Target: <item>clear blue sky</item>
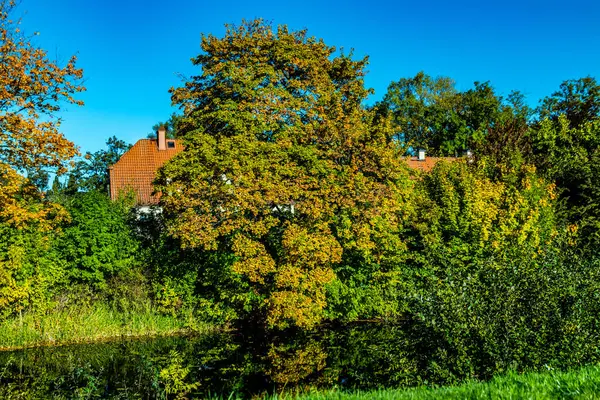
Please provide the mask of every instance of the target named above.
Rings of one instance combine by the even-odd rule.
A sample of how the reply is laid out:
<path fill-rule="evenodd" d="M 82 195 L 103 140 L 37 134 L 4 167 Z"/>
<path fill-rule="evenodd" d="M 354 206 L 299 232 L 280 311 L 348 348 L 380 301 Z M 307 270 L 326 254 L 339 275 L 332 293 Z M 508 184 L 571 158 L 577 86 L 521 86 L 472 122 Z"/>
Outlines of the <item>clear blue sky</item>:
<path fill-rule="evenodd" d="M 180 84 L 179 74 L 189 75 L 196 72 L 189 59 L 198 54 L 201 32 L 223 36 L 225 23 L 238 23 L 243 19 L 264 18 L 276 24 L 286 24 L 293 29 L 307 28 L 310 34 L 324 39 L 327 44 L 347 49 L 354 48 L 357 58 L 368 54 L 370 61 L 366 83 L 376 91 L 370 102 L 381 99 L 391 81 L 411 76 L 422 70 L 433 76 L 449 76 L 455 80 L 460 91 L 469 88 L 474 81 L 490 81 L 500 94 L 507 95 L 513 88 L 524 92 L 533 106 L 539 99 L 556 90 L 562 81 L 590 75 L 600 79 L 600 0 L 498 1 L 345 1 L 223 1 L 51 0 L 22 0 L 19 11 L 23 16 L 23 27 L 27 32 L 40 31 L 37 44 L 49 51 L 50 56 L 65 59 L 76 52 L 85 75 L 87 91 L 81 97 L 87 104 L 83 107 L 70 106 L 62 112 L 64 134 L 84 151 L 95 151 L 103 147 L 106 139 L 113 135 L 132 143 L 148 134 L 153 124 L 166 119 L 175 109 L 170 106 L 169 88 Z"/>

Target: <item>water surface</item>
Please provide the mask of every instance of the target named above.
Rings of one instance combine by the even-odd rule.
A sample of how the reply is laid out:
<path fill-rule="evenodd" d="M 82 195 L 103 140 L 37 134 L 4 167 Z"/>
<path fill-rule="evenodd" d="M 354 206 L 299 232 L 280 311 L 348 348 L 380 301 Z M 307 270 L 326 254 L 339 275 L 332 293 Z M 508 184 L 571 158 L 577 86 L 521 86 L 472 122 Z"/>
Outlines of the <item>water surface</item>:
<path fill-rule="evenodd" d="M 423 383 L 422 370 L 425 362 L 422 352 L 416 350 L 415 342 L 403 327 L 374 324 L 323 329 L 316 332 L 288 332 L 277 334 L 242 332 L 209 334 L 197 337 L 176 337 L 34 349 L 0 353 L 0 398 L 102 398 L 147 399 L 175 398 L 185 395 L 189 398 L 201 398 L 218 395 L 226 398 L 232 393 L 248 398 L 276 392 L 328 388 L 368 389 L 407 386 Z"/>

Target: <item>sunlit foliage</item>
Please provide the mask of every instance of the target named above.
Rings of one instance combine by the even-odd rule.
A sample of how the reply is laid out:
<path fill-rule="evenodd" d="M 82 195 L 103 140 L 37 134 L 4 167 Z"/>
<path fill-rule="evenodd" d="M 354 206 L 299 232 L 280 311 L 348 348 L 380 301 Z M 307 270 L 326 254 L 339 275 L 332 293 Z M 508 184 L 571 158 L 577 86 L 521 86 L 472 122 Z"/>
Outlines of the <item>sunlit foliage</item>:
<path fill-rule="evenodd" d="M 344 251 L 352 249 L 367 255 L 380 252 L 374 241 L 378 227 L 376 221 L 388 215 L 387 223 L 392 227 L 399 222 L 391 211 L 398 207 L 396 200 L 408 185 L 407 174 L 398 159 L 397 145 L 392 141 L 388 120 L 373 123 L 373 116 L 360 105 L 369 93 L 362 83 L 367 59 L 354 61 L 351 54 L 343 54 L 303 31 L 290 31 L 285 25 L 274 28 L 259 20 L 228 27 L 225 37 L 203 36 L 202 53 L 193 60 L 202 73 L 189 79 L 183 87 L 173 89 L 173 102 L 184 110 L 179 132 L 185 139 L 187 149 L 160 173 L 159 188 L 164 194 L 162 202 L 170 218 L 168 229 L 187 248 L 230 251 L 237 257 L 231 268 L 246 279 L 258 297 L 254 308 L 265 309 L 268 326 L 284 326 L 289 323 L 310 327 L 319 322 L 326 304 L 325 286 L 336 279 L 335 269 L 342 259 Z"/>
<path fill-rule="evenodd" d="M 0 76 L 0 228 L 3 234 L 3 247 L 0 256 L 0 305 L 8 307 L 31 295 L 34 287 L 31 280 L 43 280 L 47 278 L 42 275 L 38 259 L 30 258 L 34 252 L 30 249 L 44 247 L 48 243 L 42 233 L 51 230 L 68 216 L 61 207 L 44 200 L 44 196 L 34 184 L 23 175 L 33 172 L 51 170 L 60 174 L 66 171 L 67 162 L 76 152 L 75 146 L 59 132 L 60 120 L 56 115 L 60 110 L 61 104 L 83 104 L 73 96 L 85 89 L 81 86 L 82 70 L 75 67 L 75 57 L 70 58 L 63 67 L 49 59 L 46 52 L 33 44 L 30 37 L 21 31 L 20 21 L 15 19 L 15 1 L 2 0 L 0 4 L 0 62 L 2 69 Z M 23 243 L 22 237 L 29 238 Z M 34 237 L 40 240 L 32 242 Z"/>

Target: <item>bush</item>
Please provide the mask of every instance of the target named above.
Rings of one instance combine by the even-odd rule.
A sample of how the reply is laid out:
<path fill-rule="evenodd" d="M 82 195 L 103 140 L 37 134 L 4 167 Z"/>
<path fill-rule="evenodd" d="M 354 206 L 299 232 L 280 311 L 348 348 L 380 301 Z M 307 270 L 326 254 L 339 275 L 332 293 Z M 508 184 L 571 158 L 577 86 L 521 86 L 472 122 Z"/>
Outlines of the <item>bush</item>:
<path fill-rule="evenodd" d="M 408 294 L 412 316 L 419 327 L 419 342 L 428 356 L 427 375 L 435 382 L 453 382 L 466 377 L 488 378 L 495 373 L 511 369 L 540 368 L 545 365 L 560 367 L 579 365 L 598 360 L 598 324 L 595 317 L 599 312 L 600 280 L 600 257 L 585 258 L 580 256 L 568 229 L 555 227 L 552 189 L 536 176 L 532 168 L 525 166 L 496 181 L 491 181 L 476 167 L 457 163 L 450 165 L 439 165 L 421 184 L 420 220 L 413 224 L 413 258 L 408 264 L 413 273 L 414 291 Z"/>
<path fill-rule="evenodd" d="M 113 202 L 104 194 L 93 191 L 84 193 L 77 193 L 65 200 L 65 206 L 71 215 L 72 221 L 64 229 L 64 233 L 57 240 L 56 247 L 61 259 L 65 260 L 67 272 L 70 283 L 79 283 L 88 284 L 100 291 L 106 290 L 108 280 L 127 270 L 135 267 L 140 261 L 135 257 L 140 246 L 129 223 L 131 205 L 124 200 Z"/>
<path fill-rule="evenodd" d="M 57 289 L 65 283 L 65 264 L 50 247 L 51 241 L 48 233 L 33 227 L 18 229 L 6 224 L 0 223 L 0 285 L 0 319 L 25 310 L 34 309 L 39 312 L 43 311 L 52 305 L 50 300 Z"/>

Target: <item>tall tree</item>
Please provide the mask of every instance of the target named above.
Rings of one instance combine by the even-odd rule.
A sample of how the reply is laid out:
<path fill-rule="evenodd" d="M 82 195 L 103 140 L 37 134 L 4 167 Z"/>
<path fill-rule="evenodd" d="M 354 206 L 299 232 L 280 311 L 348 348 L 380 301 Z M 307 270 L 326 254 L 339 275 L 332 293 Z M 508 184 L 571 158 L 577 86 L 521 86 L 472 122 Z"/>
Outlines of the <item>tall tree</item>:
<path fill-rule="evenodd" d="M 79 191 L 77 190 L 90 191 L 94 190 L 107 194 L 109 190 L 109 176 L 108 171 L 109 167 L 116 163 L 120 158 L 132 146 L 124 141 L 119 139 L 115 135 L 106 140 L 106 148 L 93 153 L 87 152 L 81 161 L 79 160 L 69 175 L 69 179 L 72 183 L 69 186 L 71 191 Z"/>
<path fill-rule="evenodd" d="M 588 77 L 565 81 L 560 85 L 559 90 L 542 100 L 539 109 L 540 119 L 549 118 L 556 122 L 561 114 L 564 114 L 569 122 L 571 127 L 577 128 L 586 122 L 600 117 L 600 86 L 594 77 Z"/>
<path fill-rule="evenodd" d="M 475 141 L 473 149 L 478 160 L 487 165 L 487 169 L 491 178 L 498 178 L 508 172 L 520 169 L 522 164 L 534 164 L 533 153 L 530 131 L 530 121 L 534 111 L 527 106 L 524 95 L 517 91 L 513 91 L 507 97 L 498 110 L 493 112 L 493 119 L 479 140 Z M 491 108 L 496 108 L 495 103 Z"/>
<path fill-rule="evenodd" d="M 432 155 L 441 156 L 453 156 L 473 147 L 485 137 L 488 129 L 493 126 L 500 112 L 502 99 L 497 96 L 491 84 L 475 82 L 474 88 L 461 92 L 457 91 L 452 80 L 446 77 L 434 78 L 421 72 L 414 77 L 401 79 L 390 84 L 384 99 L 378 106 L 380 112 L 389 112 L 395 122 L 398 140 L 405 143 L 405 147 L 410 149 L 423 148 Z"/>
<path fill-rule="evenodd" d="M 187 248 L 218 249 L 232 254 L 233 263 L 218 266 L 238 275 L 242 292 L 228 297 L 229 301 L 238 301 L 240 307 L 265 316 L 268 326 L 296 325 L 309 327 L 321 321 L 326 304 L 325 286 L 336 279 L 336 269 L 347 252 L 354 251 L 364 257 L 377 259 L 385 233 L 380 231 L 383 226 L 392 227 L 399 223 L 394 213 L 382 217 L 398 204 L 397 199 L 408 181 L 406 172 L 398 162 L 390 124 L 372 125 L 373 115 L 360 105 L 369 93 L 362 82 L 367 59 L 356 61 L 303 31 L 290 31 L 285 25 L 274 29 L 259 19 L 228 27 L 223 39 L 208 34 L 202 38 L 202 54 L 193 60 L 202 72 L 185 82 L 185 86 L 173 89 L 173 103 L 183 108 L 182 132 L 187 147 L 159 172 L 159 186 L 170 232 Z"/>
<path fill-rule="evenodd" d="M 166 130 L 166 137 L 170 139 L 174 139 L 178 137 L 178 125 L 181 119 L 181 116 L 175 113 L 173 113 L 166 122 L 158 122 L 152 126 L 152 131 L 147 137 L 151 139 L 156 138 L 156 133 L 161 126 Z"/>
<path fill-rule="evenodd" d="M 502 98 L 496 94 L 494 89 L 489 82 L 475 82 L 473 88 L 461 93 L 460 98 L 459 115 L 466 128 L 462 136 L 456 135 L 456 141 L 465 148 L 472 147 L 477 142 L 482 140 L 486 134 L 488 129 L 494 126 L 499 119 L 502 107 Z"/>
<path fill-rule="evenodd" d="M 82 76 L 82 70 L 75 67 L 75 55 L 63 67 L 49 60 L 45 51 L 35 46 L 28 37 L 20 30 L 19 21 L 12 20 L 16 2 L 4 0 L 0 2 L 0 63 L 2 70 L 0 77 L 0 147 L 0 202 L 0 219 L 19 226 L 27 222 L 39 222 L 54 212 L 50 209 L 30 203 L 31 196 L 36 194 L 35 188 L 27 188 L 31 183 L 21 176 L 29 171 L 49 170 L 60 173 L 66 172 L 66 162 L 76 154 L 75 146 L 60 133 L 60 118 L 56 117 L 61 105 L 67 103 L 82 105 L 81 101 L 75 99 L 74 95 L 84 90 L 80 83 Z"/>
<path fill-rule="evenodd" d="M 66 172 L 67 163 L 76 153 L 75 146 L 60 133 L 60 118 L 56 117 L 63 104 L 83 104 L 74 96 L 85 89 L 81 86 L 82 70 L 75 67 L 76 60 L 73 56 L 63 67 L 50 60 L 44 50 L 36 47 L 20 28 L 20 21 L 14 19 L 15 1 L 0 0 L 0 142 L 0 235 L 2 239 L 0 249 L 0 311 L 16 311 L 32 301 L 31 292 L 40 288 L 35 286 L 51 279 L 51 274 L 44 277 L 44 267 L 36 253 L 42 253 L 45 244 L 44 233 L 55 227 L 55 223 L 66 218 L 67 214 L 61 206 L 44 200 L 43 194 L 25 174 L 32 173 L 38 177 L 43 177 L 42 171 Z"/>
<path fill-rule="evenodd" d="M 383 101 L 380 105 L 385 111 L 390 111 L 397 126 L 398 134 L 397 140 L 406 143 L 407 147 L 416 148 L 424 148 L 430 153 L 436 155 L 442 153 L 442 143 L 448 140 L 449 126 L 456 120 L 456 109 L 458 94 L 451 79 L 446 77 L 434 78 L 420 71 L 414 78 L 403 78 L 396 82 L 392 82 L 389 86 Z"/>

